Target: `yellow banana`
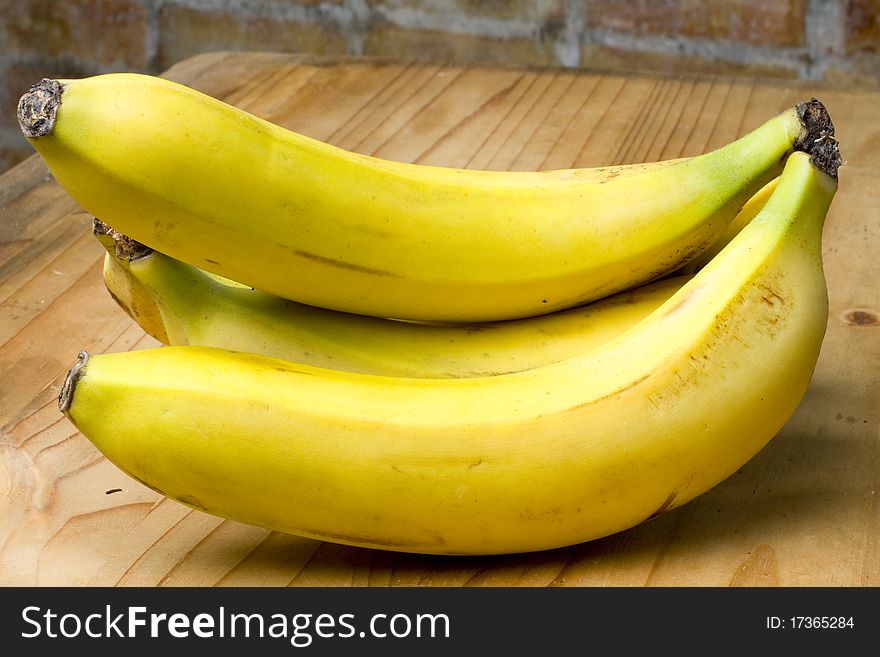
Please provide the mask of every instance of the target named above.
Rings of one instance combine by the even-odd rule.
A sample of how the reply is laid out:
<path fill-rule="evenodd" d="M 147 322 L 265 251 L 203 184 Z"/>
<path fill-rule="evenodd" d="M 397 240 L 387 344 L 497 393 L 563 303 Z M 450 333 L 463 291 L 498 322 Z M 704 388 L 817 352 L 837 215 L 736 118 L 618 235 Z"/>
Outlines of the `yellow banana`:
<path fill-rule="evenodd" d="M 95 219 L 95 234 L 110 238 L 109 252 L 124 254 L 121 258 L 106 256 L 103 275 L 108 291 L 147 332 L 166 344 L 212 346 L 273 356 L 311 365 L 392 376 L 437 377 L 479 376 L 526 369 L 558 360 L 601 344 L 641 320 L 671 295 L 758 214 L 775 187 L 776 178 L 750 199 L 717 242 L 685 267 L 678 276 L 648 284 L 578 307 L 532 318 L 499 322 L 430 326 L 338 312 L 292 302 L 231 281 L 173 259 L 137 243 Z M 615 166 L 616 175 L 627 175 L 655 164 Z M 589 170 L 605 176 L 610 168 Z M 114 249 L 114 237 L 121 245 Z"/>
<path fill-rule="evenodd" d="M 65 80 L 42 80 L 21 97 L 18 113 L 21 128 L 57 180 L 88 212 L 111 219 L 118 231 L 179 260 L 273 294 L 312 305 L 366 315 L 430 321 L 488 321 L 530 316 L 575 306 L 654 279 L 681 266 L 714 242 L 747 199 L 780 172 L 786 154 L 808 147 L 828 118 L 821 104 L 814 99 L 787 110 L 746 135 L 715 151 L 630 175 L 598 177 L 580 170 L 529 172 L 478 171 L 395 162 L 350 152 L 282 128 L 182 85 L 153 76 L 120 73 Z"/>
<path fill-rule="evenodd" d="M 686 275 L 663 280 L 580 307 L 531 318 L 468 325 L 432 325 L 349 314 L 313 307 L 240 286 L 230 286 L 193 267 L 142 246 L 131 260 L 118 260 L 109 267 L 125 271 L 157 305 L 171 345 L 201 345 L 266 355 L 316 366 L 376 374 L 430 378 L 482 376 L 521 370 L 561 360 L 605 342 L 638 322 L 663 303 L 690 278 Z M 129 279 L 120 277 L 127 286 Z"/>
<path fill-rule="evenodd" d="M 122 263 L 132 255 L 124 251 L 135 241 L 112 229 L 109 225 L 95 218 L 93 222 L 93 233 L 107 250 L 109 255 L 105 256 L 103 266 L 103 280 L 108 291 L 117 304 L 150 335 L 166 345 L 172 343 L 167 335 L 155 296 L 149 289 L 132 276 L 128 266 Z M 629 164 L 581 169 L 581 175 L 597 181 L 630 175 L 682 161 L 687 158 L 678 158 L 654 162 Z M 198 273 L 218 283 L 237 288 L 254 289 L 206 270 L 198 270 Z M 175 344 L 203 344 L 188 339 L 179 330 Z M 173 319 L 176 314 L 191 315 L 189 311 L 168 308 L 174 323 L 180 330 L 180 322 Z M 218 346 L 234 347 L 224 338 Z M 218 329 L 212 329 L 212 338 L 221 337 Z M 120 257 L 114 257 L 121 245 Z M 229 298 L 229 302 L 236 303 L 234 296 Z M 136 248 L 140 250 L 147 248 L 138 244 Z M 190 285 L 197 279 L 190 278 Z M 227 314 L 220 309 L 221 316 Z M 227 300 L 224 290 L 221 294 Z M 632 300 L 637 306 L 639 300 Z M 258 348 L 257 353 L 265 353 Z M 682 271 L 681 276 L 689 275 Z M 205 346 L 212 346 L 208 341 Z M 302 362 L 312 362 L 307 359 Z"/>
<path fill-rule="evenodd" d="M 245 336 L 225 334 L 220 327 L 228 324 L 227 318 L 230 314 L 227 302 L 236 307 L 240 298 L 253 306 L 252 295 L 229 295 L 222 288 L 218 291 L 221 298 L 216 301 L 218 317 L 213 317 L 206 332 L 197 328 L 186 332 L 185 325 L 195 321 L 188 306 L 175 306 L 173 302 L 165 304 L 169 320 L 176 328 L 175 340 L 168 337 L 155 295 L 133 275 L 125 262 L 131 255 L 124 252 L 133 241 L 96 218 L 93 221 L 93 233 L 107 250 L 103 265 L 103 279 L 107 290 L 120 307 L 150 335 L 164 344 L 198 344 L 228 348 L 245 347 L 241 337 L 247 338 L 246 347 L 240 350 L 279 356 L 308 363 L 339 367 L 341 359 L 326 354 L 316 355 L 314 351 L 302 352 L 309 344 L 313 349 L 319 346 L 308 339 L 294 352 L 290 346 L 285 347 L 276 341 L 284 339 L 301 340 L 305 335 L 296 336 L 296 329 L 290 329 L 288 338 L 260 334 L 261 327 L 269 328 L 269 334 L 275 329 L 275 323 L 259 322 L 253 333 L 246 328 L 250 324 L 241 324 Z M 594 317 L 605 325 L 599 332 L 588 330 L 584 340 L 600 340 L 600 336 L 612 335 L 615 326 L 622 329 L 630 318 L 641 318 L 642 305 L 641 291 L 621 297 L 616 301 L 627 304 L 626 310 L 618 307 L 606 317 L 598 317 L 591 311 L 584 311 L 585 320 L 591 323 Z M 630 175 L 682 161 L 686 158 L 582 169 L 580 175 L 599 181 Z M 250 290 L 254 289 L 214 273 L 185 266 L 181 261 L 175 261 L 183 273 L 190 287 L 200 283 L 200 277 L 207 277 L 212 283 Z M 647 291 L 648 296 L 643 312 L 648 313 L 654 306 L 654 292 L 665 290 L 665 284 Z M 341 368 L 380 373 L 366 363 L 359 367 L 353 365 Z M 276 304 L 281 308 L 281 300 L 261 305 L 263 319 L 268 319 L 269 306 Z M 175 275 L 167 271 L 159 285 L 161 289 L 170 290 L 165 286 L 176 284 L 166 277 Z M 681 271 L 681 283 L 691 272 Z M 381 327 L 383 322 L 369 322 L 369 326 Z M 138 248 L 144 255 L 149 249 L 139 244 Z M 118 242 L 122 244 L 123 251 L 117 258 Z M 391 369 L 399 371 L 400 365 L 395 363 Z M 210 319 L 206 316 L 200 324 L 207 324 Z M 363 362 L 361 357 L 356 357 L 354 362 Z M 175 293 L 174 299 L 179 301 L 180 295 Z M 355 323 L 362 323 L 359 315 Z M 300 304 L 292 303 L 298 309 Z M 735 219 L 734 224 L 742 223 Z M 244 312 L 241 308 L 236 314 Z"/>
<path fill-rule="evenodd" d="M 489 377 L 446 379 L 396 378 L 323 369 L 258 355 L 188 346 L 89 356 L 83 353 L 69 373 L 58 400 L 61 411 L 119 468 L 169 497 L 212 514 L 281 531 L 347 544 L 421 553 L 468 554 L 523 552 L 575 544 L 626 529 L 690 500 L 734 473 L 771 439 L 797 408 L 811 377 L 825 332 L 828 305 L 821 250 L 822 226 L 837 187 L 838 154 L 832 137 L 824 136 L 821 154 L 791 154 L 773 195 L 758 216 L 684 286 L 646 319 L 604 345 L 559 362 L 520 372 Z"/>

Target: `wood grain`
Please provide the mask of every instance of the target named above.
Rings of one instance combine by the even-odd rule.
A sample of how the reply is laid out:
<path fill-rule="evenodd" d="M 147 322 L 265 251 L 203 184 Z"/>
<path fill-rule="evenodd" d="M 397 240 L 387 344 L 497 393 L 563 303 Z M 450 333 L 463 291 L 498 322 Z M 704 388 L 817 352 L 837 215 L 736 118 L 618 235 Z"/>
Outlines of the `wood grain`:
<path fill-rule="evenodd" d="M 727 143 L 798 101 L 815 94 L 830 108 L 846 162 L 825 231 L 825 257 L 831 304 L 828 331 L 817 370 L 804 402 L 778 436 L 741 470 L 700 498 L 631 530 L 589 543 L 535 554 L 471 558 L 435 557 L 352 548 L 290 536 L 215 518 L 161 497 L 110 465 L 58 412 L 55 399 L 63 376 L 80 348 L 99 353 L 157 346 L 109 299 L 100 277 L 101 246 L 90 236 L 90 219 L 51 178 L 35 156 L 0 177 L 0 496 L 0 585 L 205 586 L 880 586 L 880 311 L 880 227 L 878 93 L 810 88 L 801 84 L 707 77 L 606 75 L 568 70 L 470 68 L 372 60 L 307 58 L 290 55 L 214 53 L 186 60 L 164 74 L 301 133 L 356 151 L 404 161 L 488 169 L 545 169 L 633 162 L 694 155 Z"/>

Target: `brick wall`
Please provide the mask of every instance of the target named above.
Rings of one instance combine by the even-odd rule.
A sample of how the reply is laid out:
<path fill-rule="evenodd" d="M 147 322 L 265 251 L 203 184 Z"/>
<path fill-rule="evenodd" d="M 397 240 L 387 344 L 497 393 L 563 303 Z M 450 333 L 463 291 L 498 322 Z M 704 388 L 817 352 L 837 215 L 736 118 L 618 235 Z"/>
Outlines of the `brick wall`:
<path fill-rule="evenodd" d="M 122 70 L 157 73 L 189 55 L 211 50 L 232 49 L 385 56 L 450 62 L 735 74 L 820 81 L 824 83 L 880 87 L 880 0 L 457 0 L 0 0 L 0 171 L 33 153 L 20 134 L 14 117 L 17 99 L 29 84 L 43 77 L 79 76 Z"/>

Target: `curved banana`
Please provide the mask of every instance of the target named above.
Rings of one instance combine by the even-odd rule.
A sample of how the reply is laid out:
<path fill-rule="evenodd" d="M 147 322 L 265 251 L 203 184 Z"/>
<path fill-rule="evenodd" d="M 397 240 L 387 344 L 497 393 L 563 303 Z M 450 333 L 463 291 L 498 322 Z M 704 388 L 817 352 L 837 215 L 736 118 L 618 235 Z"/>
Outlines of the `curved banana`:
<path fill-rule="evenodd" d="M 144 247 L 132 260 L 118 260 L 109 266 L 125 271 L 157 305 L 171 345 L 200 345 L 266 355 L 322 367 L 375 374 L 430 378 L 484 376 L 522 370 L 560 360 L 603 343 L 637 323 L 662 304 L 691 277 L 685 275 L 666 279 L 583 306 L 533 318 L 466 325 L 433 325 L 356 315 L 299 304 L 257 290 L 224 284 L 196 268 Z"/>
<path fill-rule="evenodd" d="M 110 237 L 109 251 L 122 253 L 122 257 L 105 257 L 104 278 L 108 291 L 146 331 L 166 344 L 209 346 L 256 353 L 328 368 L 394 376 L 437 377 L 481 376 L 525 369 L 553 362 L 601 344 L 647 316 L 715 255 L 762 209 L 779 179 L 773 179 L 745 204 L 721 238 L 677 275 L 581 306 L 536 317 L 480 324 L 426 325 L 343 313 L 292 302 L 231 281 L 173 259 L 137 243 L 95 219 L 95 234 Z M 652 165 L 615 166 L 621 176 Z"/>
<path fill-rule="evenodd" d="M 93 218 L 93 233 L 110 255 L 105 256 L 102 270 L 105 286 L 113 299 L 148 334 L 167 345 L 172 343 L 166 332 L 155 295 L 132 275 L 128 267 L 122 262 L 133 256 L 125 250 L 133 247 L 139 255 L 146 255 L 150 250 L 118 232 L 101 220 Z M 607 180 L 643 172 L 683 161 L 688 158 L 679 158 L 660 161 L 581 169 L 579 175 L 596 181 Z M 171 315 L 169 321 L 174 323 L 178 330 L 174 344 L 203 344 L 210 347 L 215 340 L 220 343 L 212 346 L 235 347 L 217 327 L 209 328 L 209 334 L 202 339 L 189 339 L 182 331 L 191 313 L 186 308 L 176 307 L 172 304 L 166 304 Z M 253 288 L 205 270 L 198 270 L 198 275 L 202 275 L 216 283 L 249 290 Z M 198 280 L 197 276 L 184 267 L 185 276 L 190 286 Z M 271 349 L 263 350 L 257 347 L 256 352 L 275 356 L 273 345 L 267 344 Z M 223 289 L 220 294 L 223 299 L 235 303 L 236 296 L 228 297 Z M 169 279 L 160 284 L 160 288 L 173 284 Z M 226 315 L 224 302 L 218 312 L 222 315 Z M 691 272 L 681 272 L 680 276 L 688 276 Z M 269 343 L 274 342 L 275 338 L 266 337 Z M 181 321 L 176 321 L 176 315 L 181 315 Z M 255 336 L 248 346 L 254 346 Z M 288 353 L 282 348 L 278 354 Z M 312 364 L 323 364 L 320 359 Z M 218 324 L 227 323 L 221 319 Z M 313 362 L 307 358 L 303 362 Z"/>
<path fill-rule="evenodd" d="M 105 247 L 122 257 L 106 256 L 104 264 L 104 282 L 112 297 L 149 333 L 165 344 L 212 346 L 273 356 L 316 366 L 394 376 L 437 377 L 479 376 L 526 369 L 558 360 L 601 344 L 649 314 L 713 257 L 761 211 L 779 179 L 774 179 L 748 200 L 719 240 L 674 276 L 571 309 L 530 318 L 478 324 L 424 325 L 332 311 L 285 300 L 188 265 L 137 243 L 95 218 L 95 234 L 110 241 Z M 628 175 L 653 164 L 615 166 L 618 175 Z"/>
<path fill-rule="evenodd" d="M 186 325 L 196 321 L 188 306 L 175 306 L 174 300 L 165 303 L 170 322 L 176 327 L 175 340 L 168 337 L 155 295 L 133 275 L 125 263 L 132 255 L 124 251 L 134 242 L 95 217 L 93 221 L 93 233 L 109 253 L 104 258 L 102 273 L 105 286 L 113 299 L 145 332 L 164 344 L 200 344 L 206 346 L 218 346 L 233 349 L 238 345 L 249 347 L 238 350 L 274 355 L 312 364 L 332 366 L 334 357 L 325 353 L 314 359 L 315 352 L 303 353 L 301 348 L 294 352 L 275 341 L 283 338 L 269 335 L 259 337 L 259 327 L 269 327 L 271 333 L 274 329 L 274 323 L 259 322 L 257 330 L 252 333 L 245 328 L 246 342 L 240 343 L 241 336 L 236 337 L 224 333 L 221 327 L 228 323 L 224 318 L 229 315 L 226 302 L 236 305 L 239 298 L 248 299 L 251 295 L 229 295 L 221 288 L 216 311 L 221 316 L 213 320 L 207 330 L 196 328 L 186 331 Z M 678 158 L 659 161 L 598 167 L 578 170 L 582 177 L 598 181 L 631 175 L 683 161 L 688 158 Z M 586 339 L 600 341 L 600 335 L 611 335 L 615 329 L 610 324 L 623 328 L 630 317 L 641 318 L 641 292 L 619 298 L 620 303 L 630 304 L 626 312 L 619 309 L 610 314 L 608 326 L 597 335 L 589 331 Z M 201 284 L 200 276 L 206 276 L 212 283 L 250 290 L 254 288 L 205 270 L 189 267 L 176 260 L 189 286 Z M 665 288 L 663 284 L 648 291 L 645 313 L 653 309 L 653 292 Z M 340 368 L 380 373 L 365 363 L 361 367 L 354 364 Z M 163 276 L 158 288 L 170 290 L 167 286 L 176 283 Z M 142 256 L 151 250 L 141 245 L 137 245 L 138 254 Z M 682 283 L 693 271 L 678 272 Z M 269 307 L 281 301 L 259 305 L 266 312 Z M 591 321 L 595 314 L 585 311 L 586 321 Z M 301 340 L 292 329 L 289 339 Z M 391 368 L 398 372 L 401 366 L 395 362 Z M 209 318 L 205 317 L 200 324 L 207 324 Z M 736 218 L 731 225 L 743 223 Z M 371 323 L 377 327 L 383 326 L 381 322 Z M 337 357 L 335 364 L 338 369 L 340 361 Z M 175 301 L 181 296 L 175 293 Z M 123 251 L 118 249 L 121 242 Z M 356 356 L 355 362 L 362 360 Z M 751 201 L 745 206 L 751 207 Z"/>
<path fill-rule="evenodd" d="M 273 294 L 320 307 L 367 315 L 431 321 L 488 321 L 532 316 L 578 305 L 654 279 L 679 267 L 714 242 L 747 199 L 780 172 L 786 154 L 808 147 L 828 118 L 823 106 L 814 99 L 787 110 L 746 135 L 715 151 L 638 173 L 601 179 L 580 170 L 532 172 L 479 171 L 393 162 L 350 152 L 282 128 L 180 84 L 153 76 L 123 73 L 66 80 L 42 80 L 21 97 L 17 114 L 22 130 L 60 184 L 90 213 L 112 219 L 117 230 L 179 260 Z"/>
<path fill-rule="evenodd" d="M 512 374 L 462 379 L 413 379 L 340 372 L 254 355 L 203 347 L 169 347 L 88 357 L 84 352 L 69 373 L 58 400 L 61 411 L 119 468 L 169 497 L 212 514 L 281 531 L 347 544 L 421 553 L 472 554 L 523 552 L 575 544 L 626 529 L 690 500 L 730 476 L 770 440 L 796 409 L 810 381 L 824 335 L 828 306 L 821 250 L 822 224 L 837 188 L 838 157 L 816 158 L 794 152 L 765 208 L 729 245 L 648 318 L 604 345 L 560 362 Z"/>

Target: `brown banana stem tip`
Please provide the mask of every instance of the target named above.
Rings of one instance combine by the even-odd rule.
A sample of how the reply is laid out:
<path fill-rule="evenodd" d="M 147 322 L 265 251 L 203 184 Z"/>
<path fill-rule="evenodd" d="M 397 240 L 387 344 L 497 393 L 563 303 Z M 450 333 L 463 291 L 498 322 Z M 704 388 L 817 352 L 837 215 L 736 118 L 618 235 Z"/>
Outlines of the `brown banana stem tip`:
<path fill-rule="evenodd" d="M 153 249 L 117 231 L 107 224 L 96 217 L 93 217 L 93 232 L 95 236 L 107 235 L 113 238 L 115 245 L 115 256 L 119 259 L 131 262 L 141 258 L 149 256 L 153 251 Z"/>
<path fill-rule="evenodd" d="M 51 134 L 54 128 L 57 110 L 60 105 L 63 86 L 56 80 L 45 78 L 31 86 L 25 94 L 19 100 L 17 111 L 17 115 L 20 127 L 24 135 L 29 138 L 37 138 Z"/>
<path fill-rule="evenodd" d="M 805 132 L 794 144 L 795 149 L 808 153 L 811 157 L 811 162 L 818 168 L 836 180 L 838 179 L 838 169 L 843 164 L 839 149 L 839 141 L 834 137 L 835 128 L 825 107 L 816 97 L 810 100 L 799 103 L 795 108 Z"/>
<path fill-rule="evenodd" d="M 74 390 L 77 383 L 83 374 L 82 370 L 85 366 L 88 360 L 89 356 L 86 351 L 80 351 L 76 363 L 69 369 L 61 389 L 58 399 L 58 405 L 61 412 L 66 413 L 70 407 L 72 400 Z"/>

